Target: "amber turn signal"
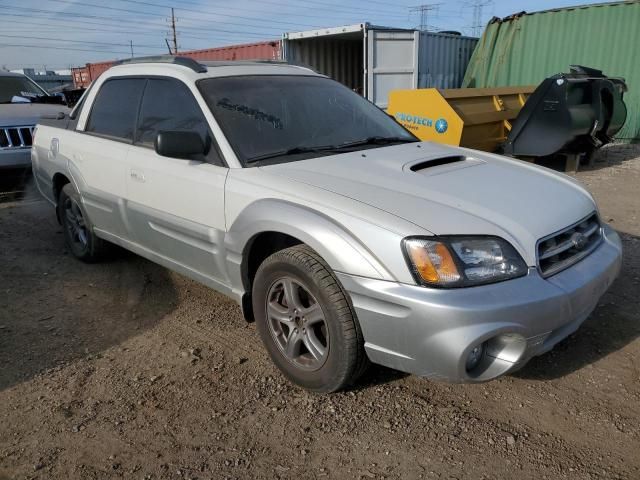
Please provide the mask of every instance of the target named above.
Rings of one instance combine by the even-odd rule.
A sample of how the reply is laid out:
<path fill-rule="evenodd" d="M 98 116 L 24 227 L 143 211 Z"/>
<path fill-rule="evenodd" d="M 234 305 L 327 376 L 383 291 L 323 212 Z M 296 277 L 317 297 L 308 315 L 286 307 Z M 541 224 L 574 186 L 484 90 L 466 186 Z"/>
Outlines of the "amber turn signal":
<path fill-rule="evenodd" d="M 412 264 L 416 272 L 424 282 L 431 284 L 438 284 L 445 285 L 459 281 L 461 277 L 452 255 L 447 246 L 443 243 L 435 241 L 420 239 L 408 239 L 406 242 L 406 251 Z"/>

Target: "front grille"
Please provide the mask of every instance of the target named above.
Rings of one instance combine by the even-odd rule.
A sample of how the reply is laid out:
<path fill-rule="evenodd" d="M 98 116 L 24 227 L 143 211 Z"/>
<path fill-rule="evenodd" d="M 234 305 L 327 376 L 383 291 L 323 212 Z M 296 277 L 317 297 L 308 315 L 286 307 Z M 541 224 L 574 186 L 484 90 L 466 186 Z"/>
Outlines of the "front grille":
<path fill-rule="evenodd" d="M 32 144 L 34 126 L 17 126 L 15 127 L 0 127 L 0 149 L 11 149 L 30 148 Z"/>
<path fill-rule="evenodd" d="M 537 251 L 539 268 L 543 277 L 548 277 L 576 263 L 584 258 L 598 246 L 602 239 L 602 228 L 596 213 L 594 213 L 577 223 L 538 241 Z"/>

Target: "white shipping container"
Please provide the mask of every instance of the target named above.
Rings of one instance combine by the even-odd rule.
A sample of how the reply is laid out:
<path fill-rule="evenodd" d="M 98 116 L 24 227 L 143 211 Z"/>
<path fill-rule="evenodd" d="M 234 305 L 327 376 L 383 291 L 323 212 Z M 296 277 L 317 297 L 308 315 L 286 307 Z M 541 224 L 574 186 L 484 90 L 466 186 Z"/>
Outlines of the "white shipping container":
<path fill-rule="evenodd" d="M 305 64 L 358 92 L 382 108 L 386 108 L 388 95 L 391 90 L 398 89 L 435 87 L 442 88 L 460 88 L 467 65 L 478 39 L 454 34 L 429 32 L 409 29 L 398 29 L 361 23 L 352 25 L 300 32 L 284 33 L 282 42 L 283 56 L 287 61 Z"/>

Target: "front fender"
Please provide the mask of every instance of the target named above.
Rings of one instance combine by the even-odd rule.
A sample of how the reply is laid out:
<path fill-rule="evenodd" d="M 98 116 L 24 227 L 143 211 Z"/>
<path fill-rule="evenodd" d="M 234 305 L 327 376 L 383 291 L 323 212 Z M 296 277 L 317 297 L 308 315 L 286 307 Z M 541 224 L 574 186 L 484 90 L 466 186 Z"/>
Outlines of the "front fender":
<path fill-rule="evenodd" d="M 393 277 L 387 270 L 363 244 L 349 232 L 347 228 L 324 214 L 313 209 L 283 200 L 271 199 L 263 199 L 250 204 L 241 212 L 230 227 L 225 238 L 228 271 L 234 290 L 243 288 L 241 268 L 246 250 L 255 236 L 264 232 L 278 232 L 292 236 L 314 249 L 328 264 L 335 271 L 365 277 L 393 281 Z"/>

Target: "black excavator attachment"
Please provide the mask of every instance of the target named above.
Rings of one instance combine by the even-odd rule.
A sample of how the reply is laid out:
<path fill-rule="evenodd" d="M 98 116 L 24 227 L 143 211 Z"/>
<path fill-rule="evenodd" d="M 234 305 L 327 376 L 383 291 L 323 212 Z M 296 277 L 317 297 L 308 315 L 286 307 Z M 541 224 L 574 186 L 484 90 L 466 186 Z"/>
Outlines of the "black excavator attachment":
<path fill-rule="evenodd" d="M 574 170 L 583 155 L 589 158 L 595 150 L 612 141 L 614 136 L 623 126 L 628 112 L 622 96 L 628 90 L 624 79 L 608 77 L 598 70 L 581 66 L 571 66 L 570 73 L 560 73 L 544 80 L 529 97 L 514 121 L 506 140 L 498 149 L 502 153 L 520 158 L 529 158 L 533 160 L 560 155 L 567 156 L 568 163 L 573 162 Z"/>

